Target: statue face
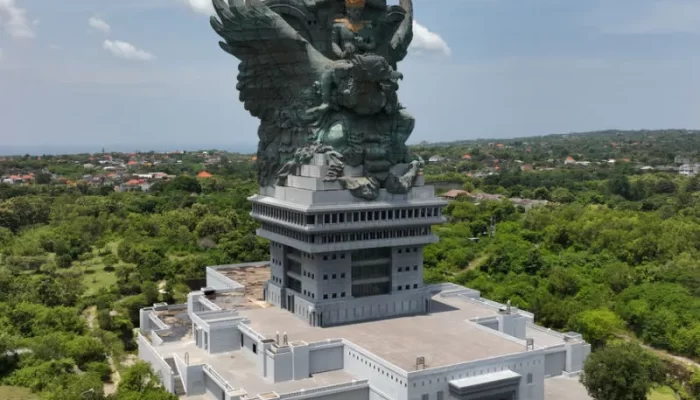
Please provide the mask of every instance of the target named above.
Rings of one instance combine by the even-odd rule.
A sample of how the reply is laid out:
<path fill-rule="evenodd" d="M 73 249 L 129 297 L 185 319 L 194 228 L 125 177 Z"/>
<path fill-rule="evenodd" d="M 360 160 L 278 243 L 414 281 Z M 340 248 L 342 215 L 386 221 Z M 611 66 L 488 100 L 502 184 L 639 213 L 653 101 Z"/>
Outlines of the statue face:
<path fill-rule="evenodd" d="M 347 10 L 347 14 L 350 20 L 356 21 L 360 21 L 361 20 L 363 15 L 364 9 L 363 7 L 348 7 Z"/>

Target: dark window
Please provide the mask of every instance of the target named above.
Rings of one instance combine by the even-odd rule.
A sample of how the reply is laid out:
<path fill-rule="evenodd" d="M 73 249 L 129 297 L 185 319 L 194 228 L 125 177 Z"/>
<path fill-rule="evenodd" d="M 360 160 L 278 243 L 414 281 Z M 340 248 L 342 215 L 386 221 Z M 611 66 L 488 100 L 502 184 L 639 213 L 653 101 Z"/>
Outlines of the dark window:
<path fill-rule="evenodd" d="M 344 292 L 342 292 L 341 295 L 341 297 L 345 297 L 346 293 Z"/>
<path fill-rule="evenodd" d="M 399 267 L 398 270 L 398 272 L 402 272 L 402 267 Z"/>
<path fill-rule="evenodd" d="M 253 343 L 252 348 L 253 351 L 256 355 L 257 353 L 257 344 L 255 343 Z"/>
<path fill-rule="evenodd" d="M 418 251 L 417 247 L 414 247 L 413 250 L 414 252 L 418 252 Z"/>
<path fill-rule="evenodd" d="M 527 376 L 527 384 L 532 384 L 533 382 L 533 376 L 530 372 Z"/>
<path fill-rule="evenodd" d="M 408 290 L 410 289 L 410 285 L 405 285 L 405 289 Z"/>
<path fill-rule="evenodd" d="M 339 221 L 340 223 L 344 223 L 345 221 L 345 214 L 340 214 L 339 217 Z"/>
<path fill-rule="evenodd" d="M 328 294 L 324 294 L 323 297 L 323 299 L 328 299 Z"/>
<path fill-rule="evenodd" d="M 328 260 L 328 256 L 326 255 L 324 255 L 323 258 L 323 260 Z"/>
<path fill-rule="evenodd" d="M 338 221 L 338 214 L 333 214 L 332 217 L 332 221 L 333 223 L 337 223 Z"/>
<path fill-rule="evenodd" d="M 345 259 L 345 253 L 342 253 L 340 256 L 341 259 Z"/>
<path fill-rule="evenodd" d="M 414 266 L 414 271 L 417 271 L 418 269 L 418 267 L 416 266 Z"/>
<path fill-rule="evenodd" d="M 342 278 L 340 279 L 345 278 L 346 274 L 345 273 L 341 273 L 340 277 Z"/>
<path fill-rule="evenodd" d="M 400 250 L 399 248 L 398 253 L 401 254 L 402 252 L 401 248 Z"/>
<path fill-rule="evenodd" d="M 324 280 L 328 280 L 328 275 L 326 274 L 324 274 L 323 278 Z"/>
<path fill-rule="evenodd" d="M 413 287 L 415 289 L 419 288 L 418 287 L 418 284 L 414 284 Z"/>
<path fill-rule="evenodd" d="M 332 279 L 337 279 L 337 274 L 332 274 Z"/>
<path fill-rule="evenodd" d="M 314 225 L 315 223 L 315 216 L 313 215 L 310 215 L 306 216 L 306 221 L 307 225 Z"/>
<path fill-rule="evenodd" d="M 329 222 L 330 224 L 330 216 L 329 214 L 325 214 L 324 217 L 324 223 L 328 224 Z"/>
<path fill-rule="evenodd" d="M 402 286 L 398 286 L 398 291 L 401 291 L 402 290 Z"/>
<path fill-rule="evenodd" d="M 337 294 L 335 293 L 333 293 L 332 296 L 332 298 L 337 298 Z"/>

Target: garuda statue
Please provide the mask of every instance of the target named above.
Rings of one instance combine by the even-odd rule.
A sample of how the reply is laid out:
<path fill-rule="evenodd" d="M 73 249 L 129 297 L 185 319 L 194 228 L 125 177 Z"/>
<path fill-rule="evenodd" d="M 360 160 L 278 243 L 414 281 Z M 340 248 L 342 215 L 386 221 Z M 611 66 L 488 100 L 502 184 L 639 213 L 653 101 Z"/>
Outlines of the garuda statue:
<path fill-rule="evenodd" d="M 258 174 L 260 186 L 284 185 L 288 175 L 296 173 L 300 165 L 310 162 L 314 154 L 325 153 L 331 161 L 331 168 L 326 180 L 339 182 L 356 196 L 367 199 L 376 199 L 381 187 L 392 193 L 407 193 L 414 183 L 423 161 L 410 155 L 405 144 L 415 125 L 414 118 L 404 111 L 397 97 L 398 83 L 403 77 L 396 69 L 397 63 L 404 59 L 413 36 L 413 0 L 400 0 L 399 6 L 388 6 L 384 0 L 213 0 L 217 16 L 211 18 L 212 27 L 225 40 L 220 43 L 221 48 L 240 60 L 237 88 L 247 111 L 259 119 Z M 361 172 L 361 176 L 345 174 L 346 166 Z"/>

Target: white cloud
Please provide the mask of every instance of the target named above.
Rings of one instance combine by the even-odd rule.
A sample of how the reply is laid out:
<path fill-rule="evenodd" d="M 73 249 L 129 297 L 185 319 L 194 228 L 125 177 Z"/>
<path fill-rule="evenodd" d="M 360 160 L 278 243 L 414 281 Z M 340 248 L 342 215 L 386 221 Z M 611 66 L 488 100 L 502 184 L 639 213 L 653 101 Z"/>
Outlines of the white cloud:
<path fill-rule="evenodd" d="M 89 18 L 88 23 L 91 28 L 99 31 L 104 33 L 108 33 L 112 30 L 110 26 L 105 20 L 101 18 L 96 16 L 93 16 Z"/>
<path fill-rule="evenodd" d="M 28 20 L 26 10 L 17 6 L 15 0 L 0 0 L 0 24 L 12 37 L 19 38 L 33 38 L 35 34 L 32 28 L 32 23 Z"/>
<path fill-rule="evenodd" d="M 154 59 L 153 55 L 143 50 L 138 49 L 130 43 L 116 40 L 115 41 L 105 40 L 103 44 L 103 48 L 117 57 L 128 60 L 148 61 Z"/>
<path fill-rule="evenodd" d="M 447 43 L 443 40 L 441 36 L 435 33 L 430 31 L 424 26 L 414 21 L 413 24 L 414 37 L 411 46 L 409 50 L 415 53 L 422 54 L 431 54 L 445 56 L 451 56 L 451 50 Z"/>
<path fill-rule="evenodd" d="M 213 5 L 211 0 L 184 0 L 189 7 L 196 12 L 205 14 L 210 15 L 214 15 L 214 10 Z"/>

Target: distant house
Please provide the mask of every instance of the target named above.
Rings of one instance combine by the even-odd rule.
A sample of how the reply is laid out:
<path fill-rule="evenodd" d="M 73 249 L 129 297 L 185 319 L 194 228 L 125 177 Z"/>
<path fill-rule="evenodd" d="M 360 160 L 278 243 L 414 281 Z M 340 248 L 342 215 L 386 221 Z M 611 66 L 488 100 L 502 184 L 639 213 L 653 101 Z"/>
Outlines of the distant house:
<path fill-rule="evenodd" d="M 546 200 L 537 200 L 529 199 L 515 198 L 510 199 L 515 206 L 520 206 L 527 210 L 536 207 L 545 206 L 550 203 Z"/>
<path fill-rule="evenodd" d="M 446 159 L 447 158 L 437 155 L 433 155 L 435 156 L 431 156 L 428 161 L 430 163 L 440 163 L 445 161 Z"/>
<path fill-rule="evenodd" d="M 454 200 L 458 198 L 459 197 L 465 196 L 469 196 L 469 192 L 462 190 L 455 189 L 447 192 L 440 196 L 441 197 L 446 200 Z"/>
<path fill-rule="evenodd" d="M 132 179 L 116 187 L 115 186 L 115 191 L 122 192 L 140 190 L 145 192 L 150 190 L 151 184 L 146 181 L 147 180 L 141 179 Z"/>
<path fill-rule="evenodd" d="M 691 164 L 693 161 L 690 157 L 682 156 L 679 155 L 674 158 L 674 163 L 679 165 L 686 164 Z"/>
<path fill-rule="evenodd" d="M 700 174 L 700 164 L 696 163 L 688 163 L 682 165 L 679 170 L 679 174 L 681 175 L 688 176 L 696 176 L 699 172 Z"/>
<path fill-rule="evenodd" d="M 577 163 L 576 162 L 575 160 L 572 156 L 568 156 L 564 162 L 564 164 L 568 165 Z"/>
<path fill-rule="evenodd" d="M 521 170 L 524 172 L 529 172 L 533 171 L 533 165 L 531 164 L 524 164 L 521 166 Z"/>
<path fill-rule="evenodd" d="M 462 160 L 468 161 L 472 160 L 472 156 L 470 154 L 466 154 L 462 156 Z"/>
<path fill-rule="evenodd" d="M 206 171 L 201 171 L 201 172 L 197 174 L 197 178 L 202 179 L 208 179 L 213 177 L 214 176 Z"/>

